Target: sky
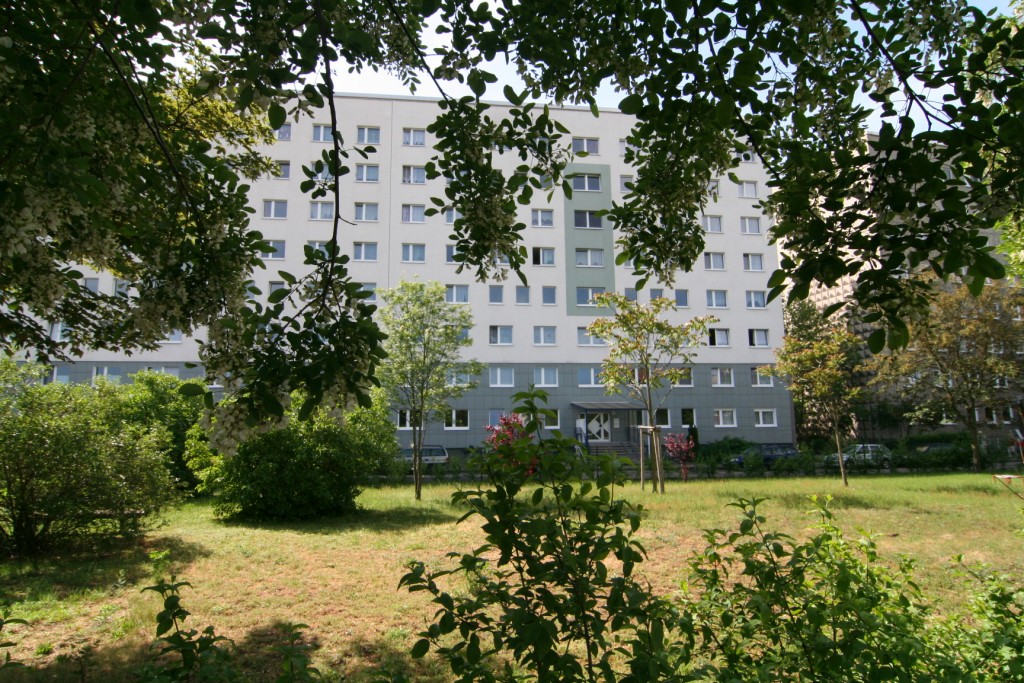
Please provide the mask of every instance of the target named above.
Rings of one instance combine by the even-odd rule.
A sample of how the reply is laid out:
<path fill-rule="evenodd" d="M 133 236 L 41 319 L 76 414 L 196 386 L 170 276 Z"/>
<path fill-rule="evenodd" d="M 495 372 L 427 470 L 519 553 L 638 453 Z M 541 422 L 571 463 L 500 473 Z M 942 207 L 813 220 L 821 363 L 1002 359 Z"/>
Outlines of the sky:
<path fill-rule="evenodd" d="M 370 71 L 359 73 L 350 73 L 344 68 L 337 68 L 334 75 L 337 92 L 391 95 L 409 95 L 410 91 L 399 79 L 387 73 Z M 489 85 L 483 99 L 494 101 L 505 101 L 502 91 L 505 85 L 520 86 L 521 81 L 516 74 L 514 68 L 500 61 L 491 62 L 491 70 L 498 78 L 497 82 Z M 622 97 L 611 85 L 605 85 L 596 95 L 600 107 L 616 108 Z M 994 9 L 1010 15 L 1010 0 L 974 0 L 970 4 L 987 12 Z M 441 95 L 429 78 L 423 77 L 415 95 L 435 98 Z M 449 95 L 457 97 L 472 94 L 467 85 L 452 82 L 444 84 L 445 90 Z M 431 39 L 440 40 L 431 28 L 425 34 L 428 44 Z"/>

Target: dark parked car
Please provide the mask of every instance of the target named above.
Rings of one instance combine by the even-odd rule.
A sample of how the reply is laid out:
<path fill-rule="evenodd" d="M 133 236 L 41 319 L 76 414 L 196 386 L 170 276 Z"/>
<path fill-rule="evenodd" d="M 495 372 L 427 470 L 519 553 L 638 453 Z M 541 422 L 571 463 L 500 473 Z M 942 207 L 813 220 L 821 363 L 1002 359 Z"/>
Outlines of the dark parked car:
<path fill-rule="evenodd" d="M 843 449 L 843 456 L 844 466 L 862 469 L 888 469 L 891 464 L 892 453 L 886 446 L 879 444 L 853 444 Z M 834 453 L 825 457 L 824 464 L 826 468 L 838 469 L 838 454 Z"/>
<path fill-rule="evenodd" d="M 732 461 L 736 465 L 742 467 L 744 462 L 744 458 L 757 454 L 761 456 L 766 469 L 770 469 L 775 462 L 780 459 L 794 457 L 800 454 L 793 444 L 777 443 L 769 443 L 767 444 L 759 444 L 749 447 Z"/>

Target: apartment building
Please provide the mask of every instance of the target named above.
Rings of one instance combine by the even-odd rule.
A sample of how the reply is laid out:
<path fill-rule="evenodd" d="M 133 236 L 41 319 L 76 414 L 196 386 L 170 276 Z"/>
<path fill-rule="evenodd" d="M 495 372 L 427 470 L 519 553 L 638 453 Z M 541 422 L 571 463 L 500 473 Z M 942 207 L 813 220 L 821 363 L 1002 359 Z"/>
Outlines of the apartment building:
<path fill-rule="evenodd" d="M 699 427 L 704 443 L 732 435 L 762 443 L 793 442 L 791 403 L 787 391 L 759 368 L 772 363 L 783 333 L 781 304 L 767 301 L 767 279 L 777 265 L 777 253 L 767 240 L 769 220 L 758 207 L 767 190 L 765 170 L 754 158 L 733 169 L 739 182 L 718 178 L 704 218 L 707 248 L 694 272 L 679 274 L 672 286 L 653 284 L 637 292 L 628 267 L 615 265 L 615 233 L 600 213 L 623 195 L 633 172 L 623 159 L 632 118 L 607 110 L 596 119 L 588 109 L 558 109 L 553 115 L 571 130 L 574 150 L 587 152 L 566 170 L 574 176 L 572 198 L 558 191 L 550 201 L 540 194 L 520 209 L 529 259 L 525 269 L 528 285 L 515 279 L 478 283 L 470 272 L 458 273 L 450 237 L 453 211 L 427 217 L 431 197 L 443 194 L 443 179 L 427 180 L 424 167 L 434 153 L 428 126 L 438 113 L 436 100 L 401 96 L 337 95 L 343 139 L 375 147 L 368 159 L 350 159 L 351 172 L 340 179 L 342 218 L 340 249 L 351 258 L 350 273 L 369 290 L 380 290 L 412 278 L 444 283 L 450 304 L 472 306 L 475 324 L 466 354 L 488 365 L 474 388 L 453 404 L 445 419 L 427 425 L 427 441 L 458 449 L 480 444 L 486 427 L 512 408 L 511 395 L 532 385 L 545 389 L 558 419 L 548 426 L 591 442 L 636 440 L 636 426 L 648 421 L 627 398 L 607 395 L 598 373 L 607 348 L 585 331 L 598 312 L 590 300 L 601 291 L 620 291 L 642 302 L 662 295 L 675 301 L 679 320 L 708 313 L 720 319 L 712 328 L 707 347 L 697 350 L 691 384 L 674 387 L 656 418 L 667 432 L 684 431 L 692 424 Z M 278 162 L 280 176 L 256 181 L 252 187 L 253 224 L 272 245 L 264 257 L 267 267 L 253 276 L 263 291 L 273 290 L 278 271 L 302 272 L 304 246 L 330 240 L 334 201 L 314 200 L 300 190 L 302 166 L 319 157 L 332 136 L 327 115 L 287 123 L 267 153 Z M 196 341 L 176 334 L 157 351 L 132 356 L 92 351 L 75 364 L 55 366 L 55 380 L 89 381 L 98 374 L 117 379 L 146 366 L 188 378 L 201 372 L 184 364 L 198 359 Z M 401 441 L 411 434 L 406 415 L 395 413 Z M 124 285 L 97 273 L 94 286 L 112 288 Z M 518 160 L 509 159 L 506 171 L 511 172 Z"/>

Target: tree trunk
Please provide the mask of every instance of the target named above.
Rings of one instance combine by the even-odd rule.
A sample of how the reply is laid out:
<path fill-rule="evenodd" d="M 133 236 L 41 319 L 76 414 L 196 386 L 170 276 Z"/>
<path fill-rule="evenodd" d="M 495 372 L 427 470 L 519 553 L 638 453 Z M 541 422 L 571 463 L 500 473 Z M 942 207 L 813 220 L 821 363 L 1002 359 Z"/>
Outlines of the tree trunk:
<path fill-rule="evenodd" d="M 841 432 L 838 430 L 834 430 L 834 435 L 837 448 L 837 455 L 842 479 L 844 487 L 848 487 L 848 480 L 845 466 L 844 457 L 841 446 Z"/>
<path fill-rule="evenodd" d="M 639 455 L 639 463 L 640 479 L 641 491 L 645 491 L 645 476 L 644 472 L 645 464 L 645 454 L 644 435 L 642 430 L 638 431 L 639 437 L 640 452 Z"/>
<path fill-rule="evenodd" d="M 976 423 L 969 430 L 970 434 L 972 455 L 972 470 L 975 472 L 980 472 L 982 467 L 982 449 L 980 431 Z"/>
<path fill-rule="evenodd" d="M 420 502 L 422 487 L 422 439 L 423 441 L 422 428 L 413 423 L 413 468 L 414 482 L 415 500 Z"/>
<path fill-rule="evenodd" d="M 656 474 L 656 479 L 661 494 L 665 493 L 664 471 L 663 467 L 660 437 L 660 428 L 656 425 L 652 425 L 651 436 L 652 434 L 652 453 Z"/>

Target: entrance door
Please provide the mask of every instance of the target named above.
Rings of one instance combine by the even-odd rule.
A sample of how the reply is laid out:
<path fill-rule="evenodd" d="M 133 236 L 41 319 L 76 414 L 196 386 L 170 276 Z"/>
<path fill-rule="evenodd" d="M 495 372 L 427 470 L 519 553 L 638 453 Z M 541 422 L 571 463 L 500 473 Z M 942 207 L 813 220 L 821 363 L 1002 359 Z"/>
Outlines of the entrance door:
<path fill-rule="evenodd" d="M 611 440 L 611 420 L 610 413 L 606 412 L 588 414 L 587 430 L 588 432 L 588 441 L 595 442 L 607 442 Z"/>

